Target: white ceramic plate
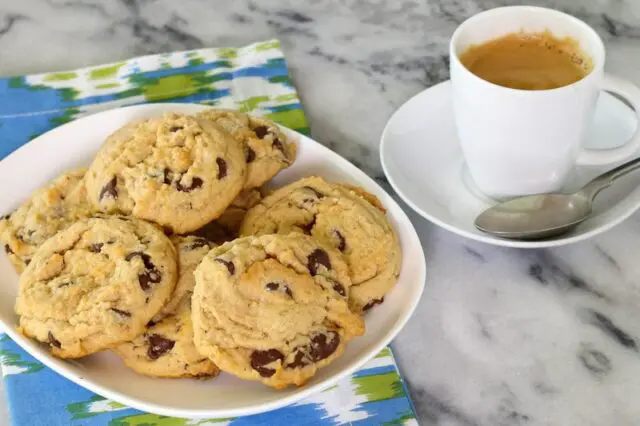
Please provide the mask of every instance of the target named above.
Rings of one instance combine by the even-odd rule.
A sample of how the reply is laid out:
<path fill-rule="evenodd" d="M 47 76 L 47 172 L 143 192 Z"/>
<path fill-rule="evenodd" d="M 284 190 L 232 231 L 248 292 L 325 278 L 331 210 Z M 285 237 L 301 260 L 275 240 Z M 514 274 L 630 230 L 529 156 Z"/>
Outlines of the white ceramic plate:
<path fill-rule="evenodd" d="M 46 365 L 76 383 L 100 395 L 141 410 L 163 415 L 192 418 L 215 418 L 241 416 L 272 410 L 292 403 L 327 388 L 355 371 L 388 344 L 408 320 L 420 299 L 425 282 L 426 268 L 421 244 L 411 222 L 396 202 L 371 179 L 346 160 L 309 138 L 287 129 L 283 129 L 298 145 L 298 158 L 294 165 L 277 176 L 273 185 L 283 185 L 305 176 L 316 174 L 331 180 L 349 182 L 360 186 L 379 197 L 399 235 L 403 252 L 403 264 L 398 283 L 385 298 L 385 302 L 366 315 L 366 333 L 349 344 L 344 354 L 329 366 L 320 370 L 306 386 L 277 391 L 256 382 L 243 381 L 225 373 L 210 381 L 182 379 L 154 379 L 139 375 L 124 366 L 114 354 L 107 352 L 96 354 L 82 359 L 65 361 L 51 357 L 44 346 L 22 336 L 13 329 L 18 320 L 13 309 L 19 279 L 3 252 L 0 256 L 0 322 L 12 338 L 27 351 Z M 8 213 L 16 207 L 33 191 L 66 170 L 88 164 L 104 140 L 110 133 L 131 120 L 161 115 L 165 111 L 195 113 L 205 108 L 198 105 L 176 104 L 150 104 L 111 110 L 80 119 L 57 128 L 35 139 L 0 162 L 0 213 Z"/>
<path fill-rule="evenodd" d="M 417 94 L 397 110 L 386 125 L 381 138 L 380 155 L 382 166 L 391 185 L 404 201 L 419 214 L 441 227 L 465 237 L 494 245 L 527 248 L 558 246 L 585 240 L 609 229 L 628 217 L 640 207 L 640 172 L 619 180 L 599 194 L 595 201 L 593 215 L 569 233 L 554 238 L 537 241 L 525 241 L 501 239 L 478 231 L 474 226 L 474 221 L 478 214 L 492 205 L 493 201 L 484 197 L 475 187 L 466 170 L 461 149 L 457 138 L 451 101 L 451 87 L 449 82 L 444 82 Z M 629 140 L 637 125 L 634 112 L 622 102 L 608 93 L 602 93 L 598 101 L 595 119 L 584 144 L 593 149 L 604 149 L 619 145 Z M 615 166 L 605 167 L 581 167 L 576 169 L 572 178 L 564 190 L 570 191 L 578 188 L 595 176 Z"/>

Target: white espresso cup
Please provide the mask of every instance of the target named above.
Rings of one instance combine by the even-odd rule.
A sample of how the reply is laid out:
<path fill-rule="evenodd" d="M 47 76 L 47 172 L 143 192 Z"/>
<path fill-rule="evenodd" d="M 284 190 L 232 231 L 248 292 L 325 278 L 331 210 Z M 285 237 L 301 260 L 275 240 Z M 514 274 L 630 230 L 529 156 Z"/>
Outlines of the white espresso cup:
<path fill-rule="evenodd" d="M 473 16 L 461 24 L 453 34 L 450 44 L 450 69 L 455 120 L 458 135 L 469 173 L 478 188 L 489 197 L 500 199 L 521 195 L 559 191 L 576 165 L 600 165 L 618 162 L 634 155 L 640 145 L 640 135 L 638 129 L 631 140 L 622 146 L 606 150 L 589 150 L 581 146 L 593 118 L 598 94 L 603 90 L 614 93 L 625 99 L 633 106 L 640 121 L 640 89 L 625 80 L 604 73 L 605 51 L 602 40 L 590 26 L 574 17 L 551 9 L 526 6 L 515 6 L 492 9 Z M 549 90 L 519 90 L 493 84 L 473 74 L 460 62 L 459 55 L 473 44 L 479 44 L 510 33 L 540 33 L 547 30 L 559 38 L 569 37 L 577 41 L 582 51 L 591 57 L 593 64 L 592 71 L 576 83 Z"/>

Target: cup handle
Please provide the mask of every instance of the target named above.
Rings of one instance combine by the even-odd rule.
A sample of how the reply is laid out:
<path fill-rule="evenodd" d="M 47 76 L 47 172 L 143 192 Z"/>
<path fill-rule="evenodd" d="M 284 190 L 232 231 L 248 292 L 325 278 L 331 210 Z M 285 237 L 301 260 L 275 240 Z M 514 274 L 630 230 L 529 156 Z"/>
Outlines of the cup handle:
<path fill-rule="evenodd" d="M 603 150 L 598 150 L 582 149 L 577 158 L 576 162 L 580 165 L 600 165 L 613 163 L 627 159 L 635 154 L 640 146 L 640 89 L 630 82 L 621 78 L 605 73 L 602 88 L 604 90 L 618 95 L 625 99 L 634 109 L 638 123 L 634 134 L 629 141 L 620 147 Z"/>

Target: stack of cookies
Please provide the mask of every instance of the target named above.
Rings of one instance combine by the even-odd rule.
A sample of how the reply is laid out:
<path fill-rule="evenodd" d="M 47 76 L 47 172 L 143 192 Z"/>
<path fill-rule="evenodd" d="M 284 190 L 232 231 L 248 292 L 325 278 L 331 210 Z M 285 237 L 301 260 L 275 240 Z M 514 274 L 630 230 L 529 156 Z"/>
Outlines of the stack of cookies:
<path fill-rule="evenodd" d="M 295 161 L 296 147 L 273 122 L 237 112 L 211 109 L 194 116 L 174 114 L 129 123 L 107 138 L 88 169 L 69 171 L 38 191 L 14 212 L 0 219 L 0 239 L 12 264 L 21 275 L 16 309 L 21 333 L 49 345 L 52 355 L 63 358 L 78 358 L 103 350 L 114 350 L 134 371 L 156 377 L 215 377 L 220 370 L 277 388 L 304 384 L 317 370 L 339 357 L 350 340 L 364 333 L 364 312 L 383 302 L 385 293 L 396 283 L 402 257 L 398 239 L 379 201 L 363 189 L 313 176 L 304 178 L 267 194 L 262 185 Z"/>

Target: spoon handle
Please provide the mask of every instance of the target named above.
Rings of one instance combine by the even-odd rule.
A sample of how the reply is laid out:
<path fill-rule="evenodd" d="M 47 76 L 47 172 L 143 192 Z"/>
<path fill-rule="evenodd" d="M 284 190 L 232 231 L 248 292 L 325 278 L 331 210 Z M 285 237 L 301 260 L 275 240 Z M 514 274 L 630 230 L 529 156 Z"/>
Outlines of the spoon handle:
<path fill-rule="evenodd" d="M 586 193 L 590 200 L 593 200 L 598 193 L 612 184 L 615 180 L 632 172 L 640 168 L 640 157 L 622 164 L 598 176 L 585 185 L 582 190 Z"/>

